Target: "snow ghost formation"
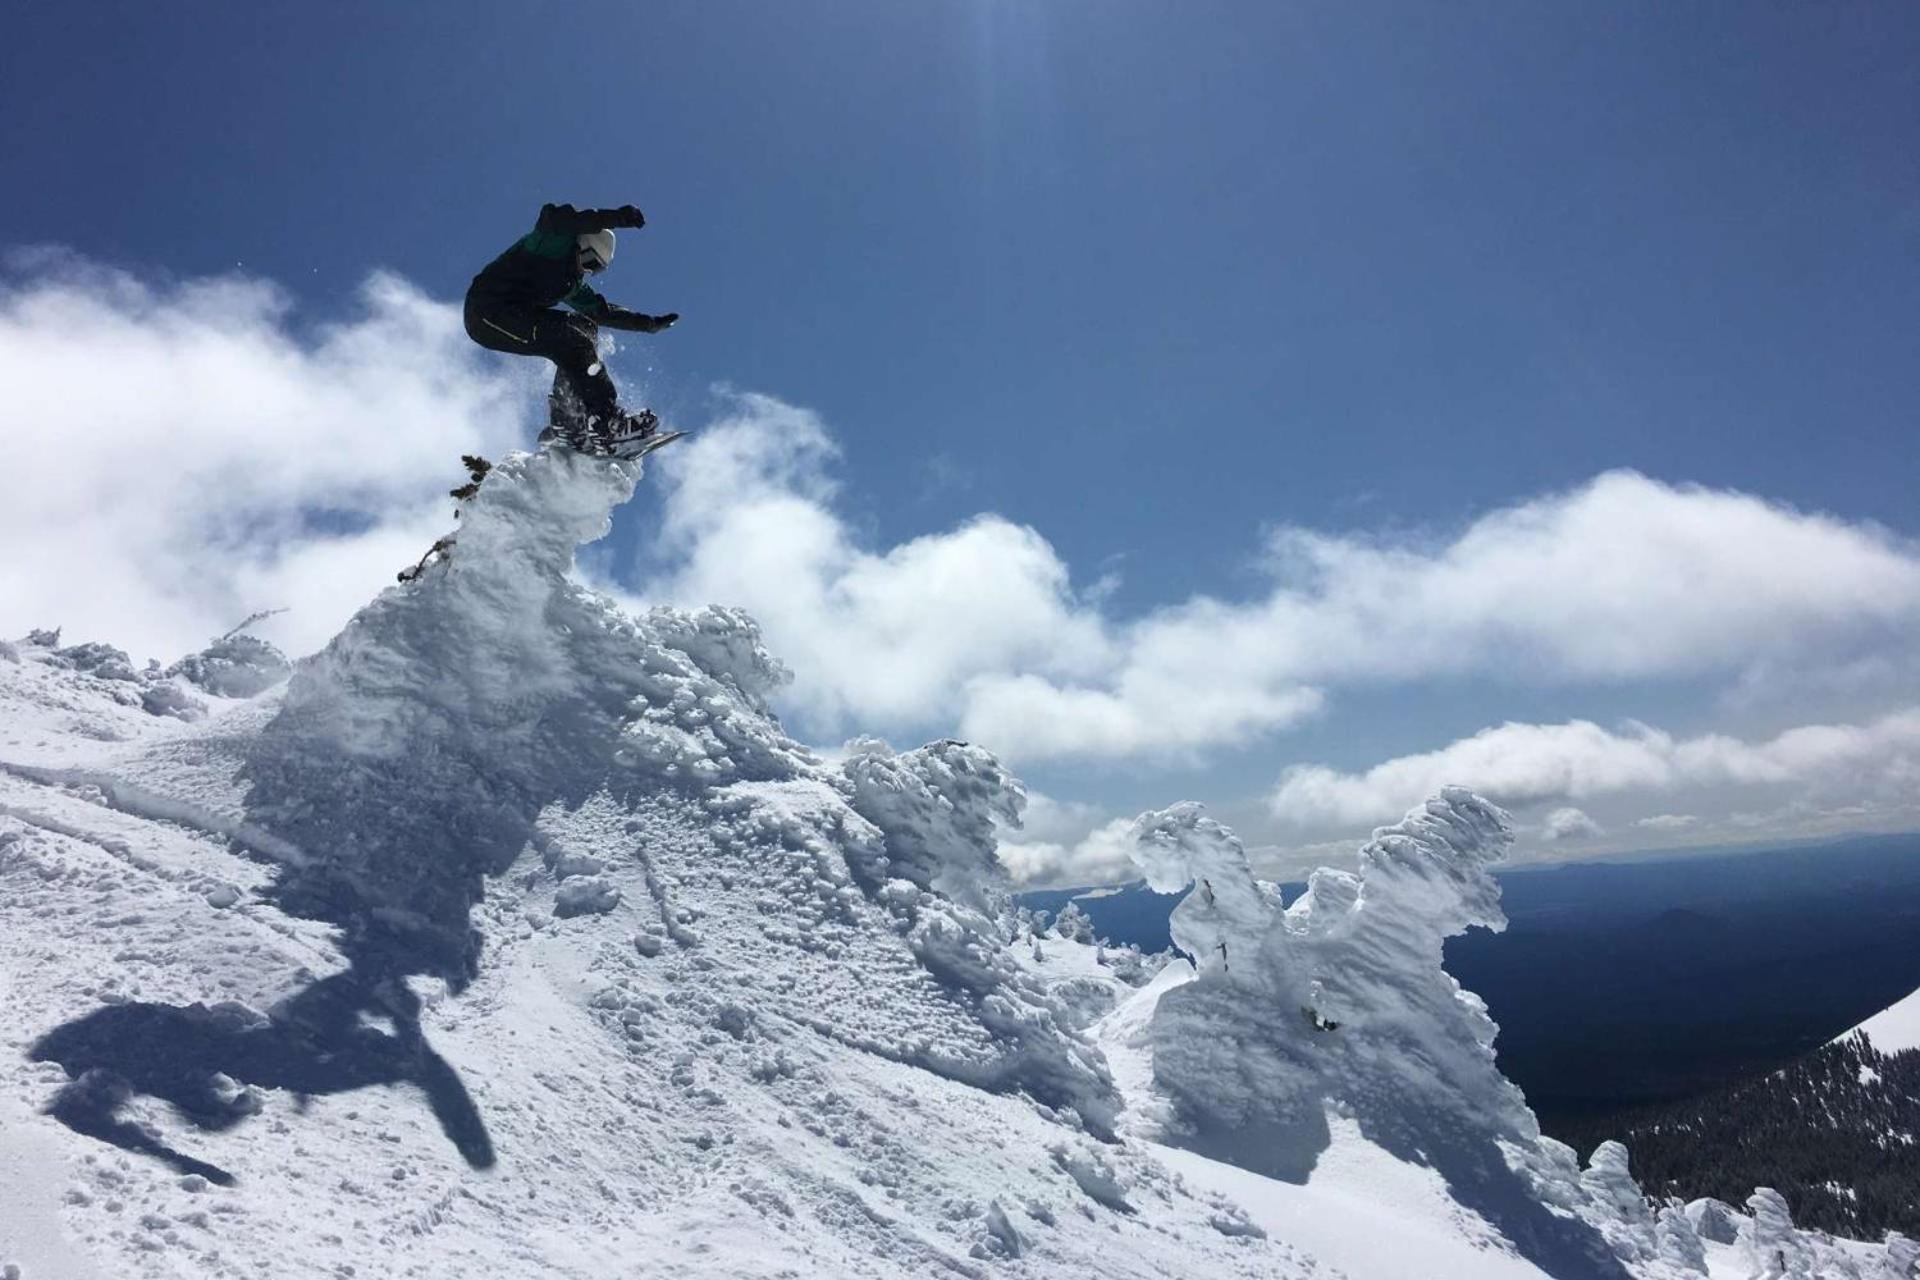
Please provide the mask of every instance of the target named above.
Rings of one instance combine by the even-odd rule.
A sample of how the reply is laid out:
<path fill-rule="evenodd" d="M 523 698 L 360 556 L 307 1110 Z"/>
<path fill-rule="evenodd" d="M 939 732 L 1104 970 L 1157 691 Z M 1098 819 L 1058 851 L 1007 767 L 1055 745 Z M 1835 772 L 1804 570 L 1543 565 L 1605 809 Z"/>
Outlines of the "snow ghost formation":
<path fill-rule="evenodd" d="M 1164 893 L 1193 886 L 1171 916 L 1174 943 L 1192 958 L 1192 980 L 1163 990 L 1146 1031 L 1155 1085 L 1169 1105 L 1165 1136 L 1182 1146 L 1286 1181 L 1305 1182 L 1331 1139 L 1330 1116 L 1352 1122 L 1370 1140 L 1401 1158 L 1439 1171 L 1454 1197 L 1526 1241 L 1530 1256 L 1554 1273 L 1624 1276 L 1623 1262 L 1650 1263 L 1658 1251 L 1654 1220 L 1626 1169 L 1624 1148 L 1602 1149 L 1584 1175 L 1569 1148 L 1543 1137 L 1520 1092 L 1498 1070 L 1492 1048 L 1497 1029 L 1480 1000 L 1443 970 L 1443 940 L 1470 927 L 1505 927 L 1492 870 L 1513 840 L 1508 815 L 1464 789 L 1450 787 L 1394 825 L 1378 829 L 1360 852 L 1358 873 L 1321 868 L 1292 907 L 1283 908 L 1277 888 L 1255 880 L 1239 839 L 1191 803 L 1141 815 L 1132 828 L 1132 856 L 1151 887 Z"/>
<path fill-rule="evenodd" d="M 1322 867 L 1299 899 L 1283 908 L 1278 888 L 1255 879 L 1240 840 L 1191 802 L 1143 814 L 1132 824 L 1130 854 L 1151 889 L 1187 893 L 1172 913 L 1171 930 L 1187 981 L 1162 982 L 1142 1037 L 1151 1053 L 1153 1085 L 1167 1104 L 1160 1129 L 1166 1140 L 1276 1178 L 1305 1182 L 1330 1139 L 1330 1118 L 1352 1123 L 1378 1146 L 1441 1174 L 1455 1199 L 1493 1221 L 1550 1275 L 1701 1277 L 1710 1271 L 1706 1239 L 1737 1249 L 1756 1277 L 1851 1276 L 1858 1270 L 1843 1245 L 1794 1229 L 1783 1198 L 1763 1187 L 1742 1215 L 1715 1201 L 1653 1206 L 1631 1175 L 1626 1147 L 1603 1142 L 1583 1170 L 1570 1147 L 1543 1136 L 1522 1095 L 1497 1069 L 1493 1046 L 1498 1029 L 1482 1001 L 1443 970 L 1443 941 L 1471 927 L 1505 928 L 1494 868 L 1513 841 L 1507 814 L 1462 788 L 1447 788 L 1394 825 L 1378 829 L 1360 852 L 1357 874 Z M 1874 1264 L 1899 1275 L 1906 1241 L 1890 1239 Z"/>
<path fill-rule="evenodd" d="M 1742 1227 L 1740 1243 L 1755 1276 L 1770 1280 L 1810 1276 L 1808 1253 L 1793 1225 L 1789 1208 L 1784 1198 L 1775 1190 L 1765 1187 L 1756 1189 L 1746 1202 L 1752 1218 Z"/>
<path fill-rule="evenodd" d="M 1461 990 L 1440 965 L 1443 939 L 1472 925 L 1504 927 L 1491 869 L 1512 839 L 1505 814 L 1462 789 L 1450 789 L 1393 827 L 1382 828 L 1362 852 L 1358 875 L 1321 868 L 1292 908 L 1283 909 L 1276 891 L 1255 881 L 1238 838 L 1189 803 L 1140 817 L 1133 826 L 1134 858 L 1151 886 L 1162 893 L 1194 885 L 1171 918 L 1175 944 L 1195 958 L 1196 979 L 1162 995 L 1152 1026 L 1155 1080 L 1174 1103 L 1177 1121 L 1198 1149 L 1265 1163 L 1275 1176 L 1304 1178 L 1325 1141 L 1325 1107 L 1339 1108 L 1388 1146 L 1402 1144 L 1428 1124 L 1445 1123 L 1494 1139 L 1533 1143 L 1540 1135 L 1520 1095 L 1496 1070 L 1491 1045 L 1496 1030 L 1479 999 Z"/>

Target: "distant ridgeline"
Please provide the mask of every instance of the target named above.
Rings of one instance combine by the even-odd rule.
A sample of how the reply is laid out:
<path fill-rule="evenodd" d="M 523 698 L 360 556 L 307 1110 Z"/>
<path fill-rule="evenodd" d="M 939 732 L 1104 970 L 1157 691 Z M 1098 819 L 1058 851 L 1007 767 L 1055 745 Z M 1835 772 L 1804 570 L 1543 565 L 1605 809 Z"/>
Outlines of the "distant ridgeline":
<path fill-rule="evenodd" d="M 1509 928 L 1499 935 L 1478 929 L 1446 940 L 1446 967 L 1464 986 L 1486 1000 L 1500 1031 L 1496 1046 L 1502 1072 L 1523 1088 L 1545 1131 L 1559 1138 L 1606 1130 L 1615 1111 L 1722 1089 L 1795 1061 L 1920 986 L 1920 836 L 1855 838 L 1812 847 L 1575 864 L 1499 873 Z M 1100 938 L 1152 952 L 1168 947 L 1167 916 L 1179 895 L 1158 895 L 1139 882 L 1116 889 L 1039 891 L 1019 895 L 1020 905 L 1058 915 L 1070 900 Z M 1290 902 L 1305 886 L 1283 884 L 1278 891 Z"/>
<path fill-rule="evenodd" d="M 1623 1142 L 1631 1154 L 1631 1171 L 1647 1196 L 1713 1197 L 1738 1204 L 1755 1185 L 1773 1187 L 1785 1197 L 1796 1225 L 1859 1239 L 1878 1239 L 1889 1229 L 1920 1236 L 1920 1048 L 1885 1055 L 1857 1032 L 1780 1071 L 1700 1098 L 1612 1113 L 1596 1119 L 1563 1123 L 1557 1136 L 1584 1151 L 1609 1137 Z"/>

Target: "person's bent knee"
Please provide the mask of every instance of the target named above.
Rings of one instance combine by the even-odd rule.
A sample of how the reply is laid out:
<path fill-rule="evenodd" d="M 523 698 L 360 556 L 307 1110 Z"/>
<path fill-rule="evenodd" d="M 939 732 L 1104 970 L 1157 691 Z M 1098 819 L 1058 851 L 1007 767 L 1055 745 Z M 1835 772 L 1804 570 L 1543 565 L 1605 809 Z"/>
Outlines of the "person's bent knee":
<path fill-rule="evenodd" d="M 464 326 L 469 337 L 478 344 L 492 350 L 515 354 L 538 354 L 539 327 L 534 320 L 506 309 L 488 306 L 469 297 L 463 311 Z"/>

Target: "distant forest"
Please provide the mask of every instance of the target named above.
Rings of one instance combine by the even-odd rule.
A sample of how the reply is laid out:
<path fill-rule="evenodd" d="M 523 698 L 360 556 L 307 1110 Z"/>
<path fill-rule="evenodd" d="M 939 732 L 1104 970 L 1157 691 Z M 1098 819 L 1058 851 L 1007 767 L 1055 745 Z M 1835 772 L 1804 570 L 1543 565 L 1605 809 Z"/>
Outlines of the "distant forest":
<path fill-rule="evenodd" d="M 1857 1032 L 1788 1067 L 1736 1086 L 1682 1101 L 1644 1106 L 1589 1119 L 1561 1117 L 1551 1133 L 1586 1155 L 1604 1139 L 1617 1138 L 1629 1148 L 1632 1172 L 1648 1196 L 1713 1197 L 1741 1207 L 1756 1186 L 1773 1187 L 1788 1200 L 1796 1224 L 1855 1239 L 1878 1240 L 1890 1229 L 1920 1238 L 1920 1049 L 1885 1055 Z"/>

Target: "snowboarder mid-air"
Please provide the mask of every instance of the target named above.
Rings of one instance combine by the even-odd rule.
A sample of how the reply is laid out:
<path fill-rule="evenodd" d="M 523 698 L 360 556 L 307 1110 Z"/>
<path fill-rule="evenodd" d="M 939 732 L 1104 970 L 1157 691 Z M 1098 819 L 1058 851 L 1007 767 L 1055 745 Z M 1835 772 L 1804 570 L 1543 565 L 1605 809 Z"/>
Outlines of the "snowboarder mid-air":
<path fill-rule="evenodd" d="M 640 228 L 646 224 L 641 211 L 631 205 L 604 210 L 549 203 L 542 207 L 534 229 L 486 266 L 471 282 L 465 301 L 464 320 L 468 336 L 488 350 L 544 357 L 558 366 L 549 400 L 550 426 L 540 434 L 542 443 L 556 439 L 584 452 L 622 455 L 657 433 L 658 417 L 649 410 L 628 411 L 618 406 L 616 389 L 597 351 L 598 327 L 656 333 L 674 324 L 679 314 L 647 315 L 612 304 L 586 284 L 586 278 L 605 269 L 615 256 L 615 228 Z M 576 314 L 556 309 L 563 302 Z"/>

